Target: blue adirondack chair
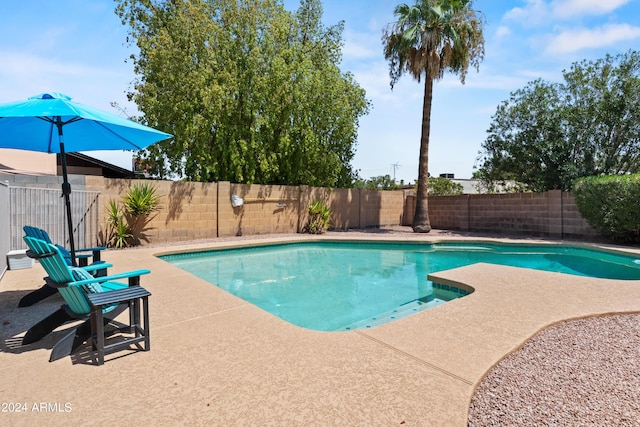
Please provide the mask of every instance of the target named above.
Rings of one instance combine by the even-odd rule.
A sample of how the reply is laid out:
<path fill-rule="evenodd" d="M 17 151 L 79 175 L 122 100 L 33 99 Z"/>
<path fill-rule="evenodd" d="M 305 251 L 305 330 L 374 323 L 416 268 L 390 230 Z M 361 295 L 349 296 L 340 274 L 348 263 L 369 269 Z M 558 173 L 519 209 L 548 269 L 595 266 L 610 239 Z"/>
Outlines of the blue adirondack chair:
<path fill-rule="evenodd" d="M 88 248 L 80 249 L 76 251 L 77 264 L 94 276 L 106 276 L 107 272 L 107 268 L 113 266 L 101 260 L 101 252 L 107 247 L 96 247 L 94 248 Z M 18 307 L 28 307 L 56 293 L 56 288 L 52 287 L 45 283 L 42 287 L 24 296 L 19 302 Z M 48 233 L 44 230 L 36 227 L 26 226 L 23 229 L 26 236 L 42 240 L 49 244 L 53 244 Z M 66 263 L 70 266 L 76 265 L 71 258 L 71 253 L 65 248 L 59 245 L 55 245 L 60 251 Z M 90 258 L 92 258 L 91 264 L 88 263 Z"/>
<path fill-rule="evenodd" d="M 101 260 L 101 252 L 107 248 L 105 247 L 83 248 L 75 250 L 77 260 L 72 260 L 70 251 L 60 245 L 56 244 L 68 265 L 79 266 L 85 266 L 89 264 L 89 258 L 93 258 L 92 264 Z M 54 244 L 46 231 L 36 227 L 28 226 L 24 226 L 23 230 L 26 236 L 33 237 L 44 241 L 50 244 Z"/>
<path fill-rule="evenodd" d="M 52 350 L 50 361 L 56 360 L 70 354 L 91 336 L 90 312 L 91 308 L 86 294 L 119 290 L 131 286 L 136 286 L 140 284 L 140 275 L 149 274 L 150 270 L 139 270 L 102 277 L 93 277 L 84 269 L 70 266 L 65 262 L 63 254 L 57 246 L 36 238 L 25 236 L 24 240 L 29 248 L 28 255 L 37 259 L 49 276 L 50 281 L 49 285 L 57 289 L 67 303 L 56 311 L 30 328 L 24 336 L 22 343 L 24 345 L 38 341 L 63 324 L 71 320 L 86 319 L 83 323 L 72 330 L 55 344 Z M 126 309 L 128 305 L 116 303 L 103 308 L 103 315 L 105 324 L 111 321 Z M 120 283 L 115 280 L 128 279 L 128 283 Z"/>

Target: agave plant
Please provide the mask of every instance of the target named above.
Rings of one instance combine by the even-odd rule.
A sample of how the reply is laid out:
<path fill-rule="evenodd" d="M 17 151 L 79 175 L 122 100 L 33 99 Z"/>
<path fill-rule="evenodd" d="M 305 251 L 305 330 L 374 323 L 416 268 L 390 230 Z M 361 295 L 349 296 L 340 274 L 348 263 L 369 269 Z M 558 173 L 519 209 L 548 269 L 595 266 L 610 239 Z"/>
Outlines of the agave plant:
<path fill-rule="evenodd" d="M 123 199 L 124 209 L 127 214 L 136 217 L 146 217 L 156 210 L 159 202 L 159 196 L 156 192 L 156 188 L 147 182 L 137 183 L 128 189 Z"/>
<path fill-rule="evenodd" d="M 158 209 L 159 196 L 155 187 L 149 183 L 143 182 L 134 184 L 125 194 L 122 201 L 122 208 L 115 200 L 110 200 L 107 209 L 107 217 L 106 219 L 108 232 L 106 242 L 108 246 L 116 248 L 122 248 L 130 245 L 136 245 L 140 244 L 141 240 L 147 240 L 145 233 L 145 228 L 150 220 L 149 216 Z"/>
<path fill-rule="evenodd" d="M 148 237 L 146 233 L 151 214 L 157 210 L 160 197 L 157 193 L 156 187 L 147 182 L 138 182 L 128 189 L 123 198 L 123 205 L 124 215 L 126 219 L 131 236 L 131 241 L 133 245 L 140 245 L 142 240 L 148 241 Z"/>

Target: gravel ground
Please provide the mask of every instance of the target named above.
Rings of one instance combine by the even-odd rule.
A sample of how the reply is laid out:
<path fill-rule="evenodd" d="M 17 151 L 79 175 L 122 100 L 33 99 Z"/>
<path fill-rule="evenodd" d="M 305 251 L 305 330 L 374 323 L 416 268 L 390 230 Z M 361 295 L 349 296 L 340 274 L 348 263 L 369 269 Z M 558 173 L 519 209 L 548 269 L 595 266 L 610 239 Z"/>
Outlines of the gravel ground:
<path fill-rule="evenodd" d="M 640 314 L 628 314 L 597 317 L 563 322 L 543 330 L 527 341 L 522 348 L 508 356 L 491 370 L 479 385 L 472 400 L 469 415 L 469 426 L 475 427 L 486 426 L 640 426 Z"/>

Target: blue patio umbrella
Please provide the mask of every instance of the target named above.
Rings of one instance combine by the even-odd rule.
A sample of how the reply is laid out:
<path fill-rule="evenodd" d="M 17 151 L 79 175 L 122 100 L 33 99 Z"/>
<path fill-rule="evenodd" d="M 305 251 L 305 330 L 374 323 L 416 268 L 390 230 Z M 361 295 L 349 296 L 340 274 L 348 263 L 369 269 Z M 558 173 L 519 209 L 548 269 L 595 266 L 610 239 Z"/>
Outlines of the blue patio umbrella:
<path fill-rule="evenodd" d="M 67 175 L 67 168 L 65 152 L 100 150 L 141 150 L 154 143 L 171 138 L 171 135 L 109 113 L 71 101 L 69 96 L 53 92 L 34 96 L 25 101 L 0 104 L 0 148 L 9 148 L 50 153 L 60 153 L 61 157 L 63 178 L 62 191 L 65 199 L 72 257 L 75 261 L 75 251 L 69 194 L 71 190 Z"/>

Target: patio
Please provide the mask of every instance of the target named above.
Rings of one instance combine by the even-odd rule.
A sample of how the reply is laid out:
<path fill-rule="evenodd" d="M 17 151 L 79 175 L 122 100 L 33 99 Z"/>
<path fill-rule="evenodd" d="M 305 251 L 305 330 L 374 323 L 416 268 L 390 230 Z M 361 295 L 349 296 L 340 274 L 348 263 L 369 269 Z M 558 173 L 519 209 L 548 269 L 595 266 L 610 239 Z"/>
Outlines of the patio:
<path fill-rule="evenodd" d="M 476 236 L 436 231 L 421 236 L 402 230 L 330 233 L 317 237 L 294 235 L 220 239 L 188 244 L 147 247 L 107 252 L 103 258 L 114 265 L 113 273 L 146 267 L 153 273 L 142 278 L 142 284 L 150 293 L 151 351 L 132 354 L 121 352 L 107 356 L 104 366 L 95 366 L 91 354 L 84 351 L 49 364 L 49 352 L 60 331 L 30 346 L 20 347 L 20 336 L 30 326 L 63 303 L 59 295 L 31 307 L 17 309 L 17 302 L 27 291 L 40 287 L 45 272 L 39 265 L 27 270 L 7 271 L 0 283 L 0 392 L 2 403 L 0 419 L 3 425 L 102 425 L 119 413 L 134 417 L 146 425 L 394 425 L 465 426 L 473 389 L 491 367 L 541 329 L 562 320 L 609 313 L 640 312 L 640 283 L 636 281 L 610 281 L 484 264 L 478 264 L 432 275 L 442 284 L 463 283 L 476 289 L 471 295 L 377 328 L 346 332 L 317 332 L 293 326 L 153 256 L 160 253 L 247 244 L 254 240 L 276 242 L 304 239 L 358 239 L 409 240 L 480 239 Z M 10 404 L 25 404 L 26 412 L 9 412 Z"/>

